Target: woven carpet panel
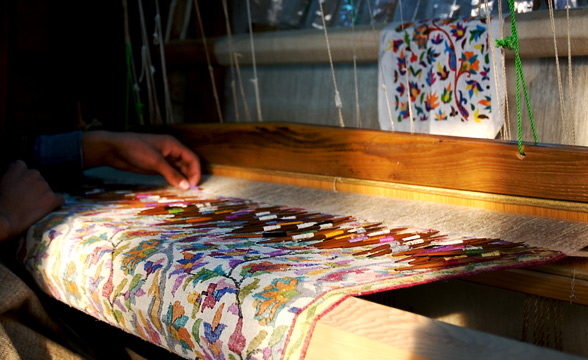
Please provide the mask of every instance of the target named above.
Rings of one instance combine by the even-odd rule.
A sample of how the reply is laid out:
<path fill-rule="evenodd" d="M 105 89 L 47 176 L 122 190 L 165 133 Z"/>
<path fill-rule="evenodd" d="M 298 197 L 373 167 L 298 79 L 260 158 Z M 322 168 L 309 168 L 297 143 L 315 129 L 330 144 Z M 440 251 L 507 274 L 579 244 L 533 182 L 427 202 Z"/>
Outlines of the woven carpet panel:
<path fill-rule="evenodd" d="M 378 198 L 362 203 L 362 197 L 215 177 L 203 180 L 202 187 L 184 192 L 167 187 L 122 186 L 90 188 L 81 196 L 68 195 L 65 207 L 43 219 L 31 228 L 21 250 L 22 261 L 45 292 L 71 306 L 187 358 L 220 359 L 294 359 L 303 357 L 316 321 L 348 296 L 393 289 L 480 272 L 547 263 L 563 257 L 561 252 L 486 235 L 472 235 L 486 223 L 491 224 L 493 215 L 486 213 L 487 220 L 463 234 L 421 225 L 425 216 L 435 218 L 438 225 L 452 217 L 447 213 L 438 213 L 433 205 L 421 214 L 410 214 L 411 204 Z M 462 210 L 457 223 L 479 219 Z M 510 225 L 510 230 L 519 231 L 519 227 Z M 388 209 L 394 203 L 398 210 Z M 525 224 L 535 224 L 531 218 Z"/>

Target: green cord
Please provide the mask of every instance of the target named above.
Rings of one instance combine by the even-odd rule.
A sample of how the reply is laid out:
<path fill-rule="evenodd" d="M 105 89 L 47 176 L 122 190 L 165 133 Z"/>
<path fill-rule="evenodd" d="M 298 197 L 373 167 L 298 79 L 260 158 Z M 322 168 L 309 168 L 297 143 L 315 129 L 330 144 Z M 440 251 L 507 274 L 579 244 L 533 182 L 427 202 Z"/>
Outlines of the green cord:
<path fill-rule="evenodd" d="M 523 91 L 524 93 L 535 143 L 537 145 L 538 140 L 531 108 L 527 89 L 524 77 L 522 65 L 519 53 L 519 45 L 518 36 L 515 18 L 514 0 L 508 0 L 509 7 L 511 15 L 511 30 L 512 36 L 496 40 L 496 46 L 515 51 L 516 84 L 517 116 L 518 143 L 519 153 L 524 156 L 522 145 L 521 105 L 520 94 L 520 88 L 522 82 Z"/>

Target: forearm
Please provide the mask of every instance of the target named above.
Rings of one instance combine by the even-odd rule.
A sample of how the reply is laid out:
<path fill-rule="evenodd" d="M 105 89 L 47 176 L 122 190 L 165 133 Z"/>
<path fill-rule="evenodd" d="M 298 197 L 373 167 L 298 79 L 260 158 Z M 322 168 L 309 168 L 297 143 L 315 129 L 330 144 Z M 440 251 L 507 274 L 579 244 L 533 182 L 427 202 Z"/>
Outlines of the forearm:
<path fill-rule="evenodd" d="M 83 168 L 88 169 L 100 166 L 111 165 L 110 161 L 115 150 L 112 144 L 113 139 L 117 137 L 117 133 L 113 133 L 105 131 L 90 131 L 92 132 L 87 132 L 82 135 L 82 143 L 81 145 L 83 157 Z"/>

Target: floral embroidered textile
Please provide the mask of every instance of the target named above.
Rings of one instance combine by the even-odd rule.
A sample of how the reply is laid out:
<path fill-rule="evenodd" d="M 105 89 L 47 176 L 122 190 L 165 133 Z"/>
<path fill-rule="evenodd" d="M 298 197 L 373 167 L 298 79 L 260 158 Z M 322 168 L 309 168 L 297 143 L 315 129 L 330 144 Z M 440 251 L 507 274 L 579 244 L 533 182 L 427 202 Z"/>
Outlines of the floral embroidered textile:
<path fill-rule="evenodd" d="M 379 105 L 379 118 L 381 129 L 392 130 L 391 120 L 394 124 L 394 130 L 399 131 L 485 138 L 495 138 L 502 125 L 503 121 L 498 110 L 499 105 L 495 82 L 488 27 L 485 19 L 475 18 L 464 19 L 422 20 L 414 23 L 392 24 L 382 31 L 380 46 Z M 492 32 L 494 38 L 499 33 L 494 21 Z M 495 62 L 500 66 L 500 57 Z M 412 116 L 413 122 L 412 128 L 410 120 Z M 386 92 L 381 86 L 386 85 Z M 498 49 L 495 54 L 500 55 Z"/>
<path fill-rule="evenodd" d="M 348 296 L 408 286 L 469 273 L 542 263 L 561 257 L 560 253 L 497 240 L 474 239 L 479 246 L 452 245 L 468 240 L 457 237 L 448 237 L 427 229 L 393 228 L 380 224 L 368 224 L 349 217 L 312 213 L 299 209 L 258 204 L 247 200 L 215 197 L 200 190 L 180 191 L 172 189 L 139 190 L 127 190 L 88 193 L 85 197 L 67 196 L 66 205 L 43 219 L 31 228 L 20 252 L 27 269 L 46 292 L 62 302 L 187 358 L 216 359 L 297 359 L 303 357 L 315 323 L 324 314 Z M 398 256 L 424 242 L 434 249 L 461 254 L 449 261 L 444 257 L 429 263 L 432 268 L 411 265 Z M 483 250 L 482 244 L 489 244 L 490 248 Z"/>

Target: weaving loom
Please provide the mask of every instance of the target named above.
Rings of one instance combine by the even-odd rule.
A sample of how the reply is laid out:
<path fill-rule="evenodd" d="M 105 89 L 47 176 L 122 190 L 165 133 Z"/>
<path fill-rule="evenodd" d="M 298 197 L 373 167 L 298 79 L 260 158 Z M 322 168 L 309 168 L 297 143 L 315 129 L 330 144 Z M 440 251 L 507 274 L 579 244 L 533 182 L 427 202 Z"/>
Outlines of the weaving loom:
<path fill-rule="evenodd" d="M 441 333 L 426 333 L 438 341 L 410 346 L 389 335 L 372 336 L 363 322 L 375 321 L 381 332 L 403 332 L 400 322 L 426 321 L 408 314 L 392 312 L 350 297 L 445 279 L 477 274 L 477 281 L 516 288 L 520 283 L 500 284 L 506 277 L 520 275 L 523 283 L 532 281 L 534 272 L 488 272 L 549 263 L 567 256 L 585 256 L 588 228 L 588 150 L 579 147 L 524 144 L 524 158 L 512 142 L 277 123 L 210 125 L 177 125 L 165 128 L 199 154 L 210 174 L 200 188 L 186 193 L 156 188 L 125 188 L 90 191 L 85 198 L 71 198 L 69 205 L 34 226 L 22 251 L 27 267 L 47 293 L 100 319 L 188 358 L 290 358 L 330 356 L 333 348 L 341 347 L 340 358 L 376 355 L 436 357 L 447 333 L 458 349 L 440 350 L 443 356 L 477 357 L 534 355 L 555 358 L 567 355 L 486 335 L 464 332 L 432 322 L 423 327 L 442 327 Z M 273 78 L 262 85 L 265 119 L 292 121 L 283 112 L 283 90 L 272 91 L 276 78 L 291 79 L 310 69 L 284 65 L 327 62 L 321 32 L 300 31 L 258 35 L 256 46 L 261 77 Z M 351 34 L 346 28 L 330 32 L 332 59 L 345 63 L 356 57 L 367 63 L 378 60 L 378 39 L 371 28 Z M 569 279 L 538 275 L 538 282 L 547 282 L 544 289 L 521 289 L 530 293 L 567 301 Z M 216 41 L 214 56 L 221 66 L 232 66 L 232 50 L 247 55 L 248 37 L 242 36 L 229 45 L 227 37 Z M 294 112 L 293 118 L 305 118 L 306 111 L 334 126 L 342 116 L 333 106 L 313 105 Z M 441 247 L 448 257 L 421 262 L 407 259 L 427 250 L 414 240 Z M 177 56 L 194 46 L 185 42 L 169 45 L 166 50 L 170 64 L 191 60 Z M 533 34 L 536 15 L 521 19 L 521 53 L 525 52 L 524 38 Z M 586 11 L 577 9 L 572 15 L 574 33 L 581 34 Z M 362 116 L 374 122 L 377 96 L 373 92 Z M 290 215 L 313 228 L 314 233 L 274 226 L 292 226 Z M 330 72 L 325 64 L 309 71 L 323 77 Z M 398 323 L 378 323 L 377 316 L 398 317 Z M 379 243 L 352 244 L 366 239 L 362 231 L 372 235 Z M 364 76 L 371 77 L 378 66 L 363 65 Z M 349 52 L 349 36 L 364 50 Z M 468 249 L 470 260 L 462 261 L 453 256 Z M 304 50 L 319 43 L 322 50 L 310 55 Z M 64 254 L 87 265 L 85 269 L 63 258 Z M 305 189 L 259 182 L 274 182 L 320 189 Z M 215 218 L 224 209 L 234 218 Z M 248 96 L 251 110 L 260 99 Z M 240 111 L 228 104 L 226 113 Z M 580 299 L 587 294 L 577 285 Z M 346 240 L 338 235 L 357 233 Z M 282 223 L 264 217 L 275 215 Z M 251 55 L 240 59 L 246 66 Z M 253 68 L 241 69 L 246 73 L 257 71 Z M 576 40 L 585 47 L 585 37 Z M 473 337 L 471 344 L 461 338 Z M 555 20 L 565 21 L 560 13 Z M 242 264 L 255 260 L 250 267 Z"/>

